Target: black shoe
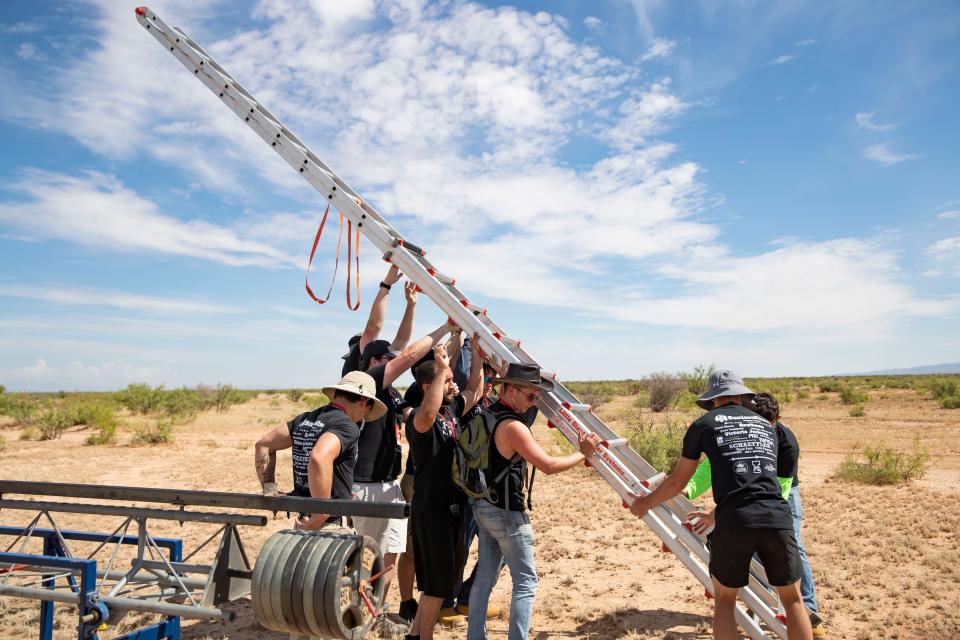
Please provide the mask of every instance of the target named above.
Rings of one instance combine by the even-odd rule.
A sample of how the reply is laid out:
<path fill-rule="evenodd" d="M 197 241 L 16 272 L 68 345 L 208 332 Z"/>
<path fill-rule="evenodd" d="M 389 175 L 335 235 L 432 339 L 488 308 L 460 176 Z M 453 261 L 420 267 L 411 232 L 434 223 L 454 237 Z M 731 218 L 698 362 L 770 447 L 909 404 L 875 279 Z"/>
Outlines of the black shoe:
<path fill-rule="evenodd" d="M 399 606 L 398 615 L 406 621 L 411 622 L 414 618 L 417 612 L 418 607 L 418 603 L 416 599 L 402 600 Z"/>

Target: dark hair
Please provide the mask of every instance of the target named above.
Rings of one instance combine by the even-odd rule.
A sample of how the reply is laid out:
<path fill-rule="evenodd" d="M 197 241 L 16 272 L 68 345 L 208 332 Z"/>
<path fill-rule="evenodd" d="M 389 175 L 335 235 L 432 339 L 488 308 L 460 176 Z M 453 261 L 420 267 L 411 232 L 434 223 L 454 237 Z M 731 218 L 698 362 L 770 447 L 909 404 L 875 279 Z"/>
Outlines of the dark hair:
<path fill-rule="evenodd" d="M 432 384 L 437 376 L 438 370 L 438 366 L 435 360 L 429 360 L 417 366 L 414 370 L 414 377 L 417 383 L 421 385 L 428 385 Z"/>
<path fill-rule="evenodd" d="M 752 406 L 754 411 L 765 418 L 772 423 L 776 422 L 780 414 L 780 409 L 778 401 L 769 393 L 757 393 L 752 400 Z"/>
<path fill-rule="evenodd" d="M 491 364 L 487 362 L 483 362 L 482 367 L 484 373 L 492 376 L 496 374 L 496 372 L 494 368 Z"/>
<path fill-rule="evenodd" d="M 340 398 L 348 402 L 353 403 L 364 401 L 366 406 L 372 406 L 374 401 L 364 396 L 350 392 L 341 390 L 335 390 L 333 400 Z"/>

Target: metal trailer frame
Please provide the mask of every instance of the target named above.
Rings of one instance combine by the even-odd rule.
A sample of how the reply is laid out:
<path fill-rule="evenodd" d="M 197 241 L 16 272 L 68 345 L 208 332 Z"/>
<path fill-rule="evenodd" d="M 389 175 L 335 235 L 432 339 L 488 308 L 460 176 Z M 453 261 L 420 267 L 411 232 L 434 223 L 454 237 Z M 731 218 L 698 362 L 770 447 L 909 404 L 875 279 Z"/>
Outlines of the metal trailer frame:
<path fill-rule="evenodd" d="M 39 640 L 52 640 L 54 602 L 78 606 L 77 640 L 96 640 L 100 624 L 115 624 L 131 610 L 165 615 L 164 620 L 121 636 L 115 640 L 179 640 L 181 617 L 210 620 L 233 620 L 236 614 L 219 609 L 222 604 L 250 594 L 253 566 L 240 539 L 238 526 L 265 526 L 269 520 L 263 515 L 187 510 L 196 506 L 294 513 L 321 513 L 375 517 L 400 518 L 409 516 L 409 505 L 250 494 L 134 487 L 0 480 L 0 508 L 36 512 L 27 526 L 0 526 L 0 536 L 13 536 L 11 544 L 0 547 L 0 595 L 41 600 Z M 152 536 L 148 527 L 149 519 L 219 525 L 216 531 L 186 554 L 181 539 Z M 51 513 L 74 513 L 120 517 L 124 520 L 109 534 L 63 530 L 54 519 Z M 7 494 L 123 501 L 123 505 L 7 499 Z M 191 559 L 218 539 L 213 563 L 202 565 Z M 84 557 L 73 552 L 68 541 L 98 543 L 95 549 Z M 121 567 L 118 558 L 121 547 L 137 547 L 128 567 Z M 131 503 L 161 502 L 178 508 L 143 508 Z M 29 553 L 29 543 L 39 538 L 43 543 L 42 553 Z M 350 588 L 364 589 L 362 578 L 351 580 Z M 102 565 L 96 556 L 112 549 Z M 43 518 L 51 528 L 37 528 Z M 128 533 L 135 524 L 136 534 Z"/>

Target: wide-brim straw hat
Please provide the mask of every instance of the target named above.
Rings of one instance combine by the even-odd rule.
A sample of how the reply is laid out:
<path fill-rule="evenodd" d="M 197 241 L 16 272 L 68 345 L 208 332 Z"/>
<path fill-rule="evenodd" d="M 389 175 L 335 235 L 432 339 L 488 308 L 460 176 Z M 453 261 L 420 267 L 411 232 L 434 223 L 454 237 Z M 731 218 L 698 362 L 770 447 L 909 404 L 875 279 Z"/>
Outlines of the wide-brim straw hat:
<path fill-rule="evenodd" d="M 329 386 L 322 389 L 323 393 L 332 400 L 335 392 L 340 391 L 351 393 L 374 401 L 373 405 L 364 416 L 364 420 L 369 421 L 377 420 L 385 415 L 387 411 L 387 406 L 376 397 L 376 381 L 368 374 L 357 370 L 346 374 L 336 385 Z"/>
<path fill-rule="evenodd" d="M 713 399 L 726 396 L 753 396 L 756 394 L 745 386 L 741 377 L 731 370 L 719 370 L 710 375 L 708 390 L 695 402 L 699 407 L 707 411 L 713 410 Z"/>
<path fill-rule="evenodd" d="M 552 381 L 543 377 L 539 366 L 537 365 L 522 363 L 509 363 L 504 376 L 494 378 L 490 383 L 494 385 L 501 384 L 509 384 L 539 389 L 545 392 L 553 391 L 554 385 Z"/>

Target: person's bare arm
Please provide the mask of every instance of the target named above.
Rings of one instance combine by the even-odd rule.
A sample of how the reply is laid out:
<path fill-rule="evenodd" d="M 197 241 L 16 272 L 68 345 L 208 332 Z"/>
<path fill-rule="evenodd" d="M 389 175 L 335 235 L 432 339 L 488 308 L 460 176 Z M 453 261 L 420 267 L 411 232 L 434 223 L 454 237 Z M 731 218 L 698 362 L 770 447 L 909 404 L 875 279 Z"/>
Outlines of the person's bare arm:
<path fill-rule="evenodd" d="M 387 363 L 384 369 L 384 387 L 388 386 L 416 363 L 434 347 L 444 335 L 450 331 L 452 325 L 445 323 L 432 332 L 408 345 L 398 356 Z"/>
<path fill-rule="evenodd" d="M 340 455 L 341 449 L 340 440 L 333 433 L 324 433 L 317 441 L 312 450 L 308 467 L 308 482 L 311 498 L 329 499 L 332 493 L 333 471 L 336 458 Z M 329 515 L 323 514 L 313 514 L 297 523 L 296 529 L 311 529 L 316 528 L 325 523 Z"/>
<path fill-rule="evenodd" d="M 425 433 L 430 430 L 438 414 L 443 401 L 443 393 L 446 382 L 446 376 L 450 369 L 449 364 L 449 358 L 443 345 L 437 345 L 434 349 L 434 359 L 438 365 L 436 377 L 425 391 L 423 400 L 418 410 L 414 416 L 413 425 L 416 431 L 420 433 Z"/>
<path fill-rule="evenodd" d="M 448 354 L 450 357 L 450 365 L 451 369 L 455 368 L 460 358 L 463 345 L 463 336 L 462 329 L 458 326 L 454 326 L 451 331 L 450 336 L 445 346 Z"/>
<path fill-rule="evenodd" d="M 482 359 L 478 333 L 474 333 L 471 343 L 471 366 L 467 389 L 461 393 L 465 401 L 464 413 L 470 410 L 478 403 L 482 396 L 484 387 L 482 379 L 482 369 L 483 359 Z"/>
<path fill-rule="evenodd" d="M 680 456 L 673 470 L 653 492 L 643 497 L 637 496 L 630 507 L 631 512 L 638 517 L 642 518 L 650 509 L 672 498 L 684 489 L 696 470 L 699 461 Z"/>
<path fill-rule="evenodd" d="M 255 466 L 257 475 L 265 495 L 276 495 L 277 489 L 275 473 L 276 467 L 276 451 L 292 447 L 292 442 L 287 425 L 281 425 L 263 435 L 255 444 Z"/>
<path fill-rule="evenodd" d="M 416 285 L 412 282 L 407 282 L 404 286 L 404 292 L 406 300 L 406 307 L 401 321 L 394 339 L 390 346 L 390 351 L 402 351 L 408 344 L 411 338 L 415 313 L 415 309 L 417 302 L 417 290 Z"/>
<path fill-rule="evenodd" d="M 383 287 L 379 287 L 371 308 L 367 323 L 361 335 L 359 346 L 361 354 L 366 345 L 378 338 L 383 327 L 385 320 L 388 304 L 389 290 Z M 391 265 L 383 281 L 387 285 L 392 285 L 399 281 L 402 274 L 395 265 Z"/>
<path fill-rule="evenodd" d="M 580 452 L 558 457 L 548 455 L 536 441 L 528 428 L 518 420 L 511 420 L 499 426 L 495 434 L 495 443 L 504 458 L 510 459 L 515 452 L 541 472 L 549 475 L 565 471 L 583 462 L 588 456 L 593 454 L 599 442 L 598 436 L 592 434 L 581 440 L 579 444 Z"/>

